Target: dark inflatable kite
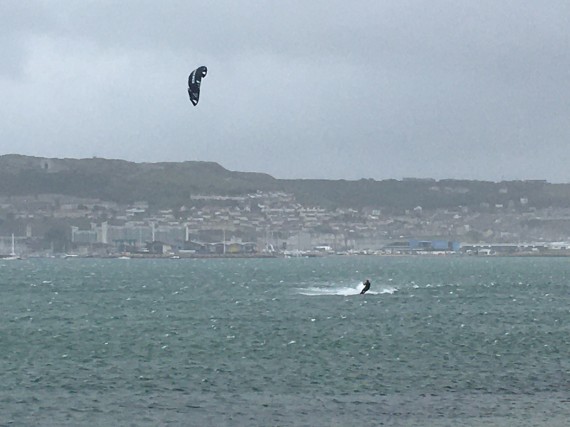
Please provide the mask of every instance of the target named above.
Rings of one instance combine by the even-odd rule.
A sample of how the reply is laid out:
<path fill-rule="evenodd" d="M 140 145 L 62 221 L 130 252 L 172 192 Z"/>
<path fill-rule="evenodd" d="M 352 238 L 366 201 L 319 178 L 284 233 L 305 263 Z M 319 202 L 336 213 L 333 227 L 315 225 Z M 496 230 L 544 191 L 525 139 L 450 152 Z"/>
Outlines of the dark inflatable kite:
<path fill-rule="evenodd" d="M 188 93 L 191 101 L 194 106 L 198 105 L 199 100 L 201 79 L 206 76 L 207 72 L 207 66 L 199 66 L 196 70 L 192 71 L 188 79 Z"/>

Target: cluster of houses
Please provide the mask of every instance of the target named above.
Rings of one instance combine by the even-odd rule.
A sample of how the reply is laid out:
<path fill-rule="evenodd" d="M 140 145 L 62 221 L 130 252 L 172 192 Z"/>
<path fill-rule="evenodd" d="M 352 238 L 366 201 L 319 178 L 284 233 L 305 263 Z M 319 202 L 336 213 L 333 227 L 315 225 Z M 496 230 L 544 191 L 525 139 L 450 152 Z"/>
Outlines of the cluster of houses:
<path fill-rule="evenodd" d="M 564 209 L 532 210 L 525 201 L 523 210 L 512 207 L 476 210 L 465 208 L 425 210 L 420 207 L 399 212 L 371 208 L 359 210 L 348 208 L 330 210 L 299 204 L 291 193 L 260 192 L 237 196 L 193 195 L 188 204 L 177 209 L 152 210 L 145 201 L 126 206 L 110 202 L 52 195 L 0 198 L 0 245 L 0 254 L 11 252 L 11 235 L 16 234 L 16 246 L 20 253 L 41 255 L 57 252 L 99 256 L 125 254 L 164 256 L 285 254 L 372 253 L 389 254 L 424 253 L 513 254 L 552 251 L 565 252 L 568 246 L 562 242 L 570 240 L 570 212 Z M 526 244 L 527 240 L 540 243 Z"/>

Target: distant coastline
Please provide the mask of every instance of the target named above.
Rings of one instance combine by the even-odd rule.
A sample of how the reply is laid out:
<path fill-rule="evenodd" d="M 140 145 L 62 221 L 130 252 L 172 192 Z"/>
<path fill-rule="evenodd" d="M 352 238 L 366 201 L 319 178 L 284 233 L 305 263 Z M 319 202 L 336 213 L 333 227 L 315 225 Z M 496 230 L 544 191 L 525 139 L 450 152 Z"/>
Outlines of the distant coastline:
<path fill-rule="evenodd" d="M 11 236 L 15 236 L 15 254 L 24 257 L 49 257 L 64 253 L 85 257 L 122 257 L 168 258 L 171 253 L 174 257 L 205 258 L 321 256 L 320 248 L 338 254 L 370 254 L 388 256 L 403 254 L 432 256 L 446 250 L 489 256 L 565 256 L 570 247 L 570 184 L 550 184 L 544 180 L 492 182 L 483 181 L 418 179 L 388 180 L 281 180 L 265 174 L 230 171 L 213 162 L 184 162 L 138 163 L 97 158 L 85 159 L 54 159 L 15 155 L 0 156 L 0 254 L 11 254 Z"/>
<path fill-rule="evenodd" d="M 32 256 L 19 259 L 126 259 L 142 260 L 142 259 L 165 260 L 206 259 L 270 259 L 303 258 L 314 258 L 355 257 L 418 258 L 434 258 L 451 257 L 455 258 L 459 257 L 464 258 L 570 258 L 570 251 L 565 251 L 557 253 L 553 252 L 549 253 L 520 253 L 512 254 L 502 253 L 479 255 L 460 253 L 421 253 L 423 254 L 397 253 L 351 254 L 322 254 L 314 253 L 295 256 L 289 256 L 282 254 L 195 254 L 173 255 L 145 254 L 125 254 L 103 255 L 86 255 L 64 254 L 53 256 Z M 4 259 L 10 259 L 9 255 L 0 255 L 0 261 Z"/>

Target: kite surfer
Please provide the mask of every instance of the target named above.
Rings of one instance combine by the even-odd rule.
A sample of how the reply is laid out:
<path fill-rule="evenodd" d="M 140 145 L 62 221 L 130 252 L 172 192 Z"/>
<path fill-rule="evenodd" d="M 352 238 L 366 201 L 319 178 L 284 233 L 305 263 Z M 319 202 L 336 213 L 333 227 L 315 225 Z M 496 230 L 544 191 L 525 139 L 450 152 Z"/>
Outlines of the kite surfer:
<path fill-rule="evenodd" d="M 360 293 L 360 294 L 364 294 L 369 290 L 371 285 L 368 279 L 363 283 L 364 287 Z"/>

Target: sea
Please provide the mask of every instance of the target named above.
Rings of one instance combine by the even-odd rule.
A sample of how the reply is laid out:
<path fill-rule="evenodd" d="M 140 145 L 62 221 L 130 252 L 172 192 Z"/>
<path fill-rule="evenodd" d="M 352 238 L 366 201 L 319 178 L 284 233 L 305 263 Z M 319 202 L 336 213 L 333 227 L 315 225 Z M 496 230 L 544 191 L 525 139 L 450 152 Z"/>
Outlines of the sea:
<path fill-rule="evenodd" d="M 414 426 L 570 426 L 570 260 L 565 258 L 425 257 L 330 256 L 319 258 L 232 259 L 54 259 L 0 260 L 0 426 L 7 426 Z M 363 296 L 359 293 L 365 279 L 371 280 L 371 290 Z"/>

